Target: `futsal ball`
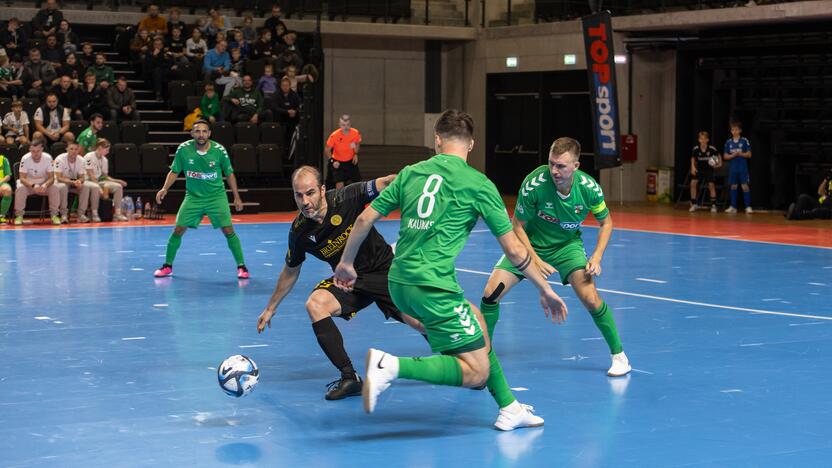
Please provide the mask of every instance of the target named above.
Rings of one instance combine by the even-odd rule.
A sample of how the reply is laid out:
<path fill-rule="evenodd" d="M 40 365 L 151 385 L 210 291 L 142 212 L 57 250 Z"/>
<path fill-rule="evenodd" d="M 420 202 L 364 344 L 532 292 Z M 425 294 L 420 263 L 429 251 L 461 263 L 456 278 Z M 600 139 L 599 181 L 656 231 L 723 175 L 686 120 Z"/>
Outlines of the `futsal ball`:
<path fill-rule="evenodd" d="M 712 167 L 716 167 L 719 163 L 719 157 L 715 155 L 711 155 L 708 160 L 708 164 Z"/>
<path fill-rule="evenodd" d="M 241 397 L 249 394 L 254 388 L 258 381 L 259 375 L 259 371 L 255 362 L 247 356 L 241 355 L 233 355 L 222 362 L 218 367 L 218 381 L 220 386 L 226 394 L 235 397 Z"/>

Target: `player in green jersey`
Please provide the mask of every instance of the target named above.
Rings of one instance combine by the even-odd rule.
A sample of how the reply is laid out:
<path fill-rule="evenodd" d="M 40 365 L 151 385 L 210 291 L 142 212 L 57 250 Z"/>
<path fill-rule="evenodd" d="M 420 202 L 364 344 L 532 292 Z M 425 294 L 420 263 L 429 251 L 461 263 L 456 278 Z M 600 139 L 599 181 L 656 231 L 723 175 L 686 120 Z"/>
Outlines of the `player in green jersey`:
<path fill-rule="evenodd" d="M 172 265 L 184 234 L 188 228 L 197 228 L 206 214 L 214 228 L 221 228 L 236 262 L 238 278 L 243 279 L 250 278 L 245 264 L 240 240 L 233 228 L 229 206 L 222 177 L 225 175 L 233 195 L 233 201 L 237 212 L 242 211 L 243 204 L 238 192 L 236 180 L 228 154 L 223 146 L 210 139 L 210 124 L 204 120 L 199 120 L 194 123 L 191 133 L 192 139 L 181 144 L 176 151 L 173 163 L 162 188 L 156 195 L 156 201 L 160 204 L 180 173 L 184 171 L 186 180 L 186 194 L 177 215 L 175 228 L 168 241 L 165 264 L 154 272 L 155 277 L 166 277 L 172 275 Z"/>
<path fill-rule="evenodd" d="M 613 362 L 607 373 L 611 377 L 627 375 L 632 369 L 622 347 L 612 312 L 598 294 L 593 277 L 601 275 L 601 260 L 612 233 L 613 225 L 599 184 L 589 175 L 579 170 L 580 143 L 571 138 L 558 138 L 551 146 L 547 166 L 540 166 L 527 176 L 521 186 L 512 223 L 514 231 L 531 252 L 535 262 L 547 276 L 557 271 L 563 284 L 570 284 L 581 302 L 586 307 L 610 348 Z M 499 316 L 499 300 L 524 277 L 504 255 L 496 265 L 486 286 L 480 306 L 491 334 Z M 590 211 L 600 224 L 599 236 L 594 253 L 587 259 L 580 228 Z"/>
<path fill-rule="evenodd" d="M 556 323 L 565 320 L 567 308 L 559 296 L 552 291 L 531 255 L 514 233 L 502 200 L 493 183 L 466 163 L 473 144 L 473 121 L 467 113 L 449 109 L 442 114 L 435 125 L 436 156 L 403 169 L 392 183 L 357 219 L 335 274 L 336 285 L 350 290 L 357 277 L 353 264 L 360 245 L 375 222 L 396 208 L 401 208 L 400 230 L 395 255 L 388 277 L 390 294 L 400 311 L 423 323 L 432 350 L 442 355 L 418 358 L 399 358 L 372 348 L 367 353 L 365 382 L 362 391 L 366 412 L 373 412 L 379 395 L 397 378 L 417 380 L 435 384 L 473 388 L 489 387 L 501 407 L 495 426 L 502 430 L 543 425 L 543 419 L 533 414 L 530 406 L 522 405 L 513 398 L 497 358 L 490 346 L 488 335 L 483 332 L 482 317 L 476 307 L 466 300 L 456 278 L 455 262 L 478 218 L 482 217 L 512 263 L 538 287 L 544 309 Z"/>

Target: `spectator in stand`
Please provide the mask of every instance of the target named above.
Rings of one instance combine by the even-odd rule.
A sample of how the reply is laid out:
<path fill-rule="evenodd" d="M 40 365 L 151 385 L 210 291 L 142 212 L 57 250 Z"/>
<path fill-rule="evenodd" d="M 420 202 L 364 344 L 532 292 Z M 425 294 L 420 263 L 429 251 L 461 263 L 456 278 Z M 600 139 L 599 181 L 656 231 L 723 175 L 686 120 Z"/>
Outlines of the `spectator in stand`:
<path fill-rule="evenodd" d="M 5 97 L 20 98 L 24 96 L 23 83 L 19 73 L 23 70 L 16 69 L 9 61 L 9 57 L 6 55 L 0 55 L 0 96 Z"/>
<path fill-rule="evenodd" d="M 258 37 L 256 28 L 253 25 L 253 18 L 251 14 L 246 14 L 243 19 L 243 24 L 240 29 L 246 42 L 250 44 L 254 43 Z"/>
<path fill-rule="evenodd" d="M 206 41 L 202 37 L 202 31 L 198 28 L 194 28 L 191 37 L 186 42 L 186 55 L 190 60 L 194 61 L 203 59 L 208 49 Z"/>
<path fill-rule="evenodd" d="M 161 101 L 164 99 L 165 85 L 175 74 L 177 67 L 164 47 L 163 38 L 157 35 L 153 40 L 152 45 L 146 56 L 145 60 L 144 69 L 146 73 L 145 81 L 149 81 L 152 85 L 157 100 Z"/>
<path fill-rule="evenodd" d="M 204 93 L 201 99 L 199 108 L 202 117 L 212 123 L 223 121 L 222 110 L 219 98 L 215 91 L 214 85 L 210 83 L 206 83 L 204 87 Z"/>
<path fill-rule="evenodd" d="M 175 7 L 169 10 L 167 25 L 168 34 L 171 34 L 174 28 L 179 28 L 180 32 L 184 33 L 186 30 L 186 26 L 185 22 L 180 19 L 181 12 L 179 8 Z"/>
<path fill-rule="evenodd" d="M 77 142 L 70 142 L 67 146 L 67 151 L 57 156 L 54 162 L 55 185 L 58 189 L 60 196 L 60 219 L 62 224 L 69 223 L 69 215 L 68 194 L 72 192 L 78 195 L 77 222 L 82 223 L 89 223 L 86 213 L 91 194 L 94 198 L 93 204 L 98 207 L 99 190 L 93 188 L 85 183 L 86 171 L 86 162 L 79 152 L 80 148 Z"/>
<path fill-rule="evenodd" d="M 226 31 L 219 31 L 214 37 L 214 45 L 219 42 L 222 41 L 228 43 Z"/>
<path fill-rule="evenodd" d="M 78 61 L 84 70 L 88 69 L 95 64 L 96 60 L 96 54 L 94 53 L 92 44 L 88 42 L 81 43 L 81 52 L 78 56 Z"/>
<path fill-rule="evenodd" d="M 58 97 L 59 105 L 69 110 L 70 116 L 74 115 L 78 107 L 78 91 L 72 84 L 71 77 L 64 75 L 57 80 L 59 83 L 52 88 L 52 92 Z"/>
<path fill-rule="evenodd" d="M 86 73 L 93 73 L 96 77 L 96 84 L 104 89 L 109 88 L 115 80 L 113 68 L 106 64 L 106 57 L 103 52 L 96 53 L 95 64 L 88 69 Z"/>
<path fill-rule="evenodd" d="M 49 92 L 46 96 L 44 104 L 37 108 L 34 114 L 34 127 L 35 131 L 32 137 L 33 140 L 41 140 L 47 145 L 60 141 L 69 142 L 74 140 L 74 135 L 69 131 L 70 117 L 69 109 L 59 104 L 58 96 L 53 92 Z"/>
<path fill-rule="evenodd" d="M 804 193 L 800 195 L 796 203 L 790 205 L 786 214 L 786 218 L 790 220 L 832 219 L 832 169 L 828 169 L 817 190 L 817 198 Z"/>
<path fill-rule="evenodd" d="M 218 41 L 214 49 L 209 50 L 205 56 L 203 62 L 203 70 L 205 78 L 205 81 L 212 81 L 226 74 L 230 69 L 231 65 L 229 53 L 227 51 L 227 43 L 224 41 Z"/>
<path fill-rule="evenodd" d="M 245 58 L 249 56 L 250 47 L 247 41 L 244 39 L 242 31 L 236 29 L 229 31 L 232 37 L 228 44 L 230 50 L 239 49 L 242 57 Z"/>
<path fill-rule="evenodd" d="M 264 68 L 264 74 L 260 78 L 257 85 L 257 89 L 262 93 L 265 99 L 269 99 L 277 92 L 278 84 L 277 78 L 274 76 L 273 69 L 273 65 L 267 64 Z"/>
<path fill-rule="evenodd" d="M 65 54 L 62 47 L 60 46 L 56 35 L 51 35 L 47 37 L 45 46 L 42 49 L 42 60 L 52 63 L 53 67 L 58 67 L 65 61 Z"/>
<path fill-rule="evenodd" d="M 279 75 L 284 76 L 289 66 L 294 66 L 299 70 L 302 66 L 302 61 L 296 52 L 286 49 L 277 57 L 275 64 L 275 68 Z"/>
<path fill-rule="evenodd" d="M 144 58 L 151 44 L 151 38 L 148 31 L 142 27 L 130 42 L 129 46 L 131 57 L 131 62 L 138 63 Z"/>
<path fill-rule="evenodd" d="M 84 120 L 91 119 L 93 115 L 99 113 L 109 115 L 109 109 L 106 96 L 106 91 L 96 84 L 96 77 L 94 73 L 87 73 L 84 78 L 84 82 L 79 90 L 77 110 L 73 117 L 78 120 Z"/>
<path fill-rule="evenodd" d="M 119 76 L 115 86 L 110 87 L 107 91 L 107 102 L 110 109 L 111 120 L 118 122 L 126 120 L 139 121 L 140 117 L 136 107 L 136 101 L 133 91 L 127 85 L 127 79 L 123 76 Z"/>
<path fill-rule="evenodd" d="M 24 83 L 24 87 L 28 89 L 27 94 L 31 97 L 42 97 L 46 91 L 51 86 L 57 75 L 51 63 L 41 60 L 41 52 L 36 48 L 32 48 L 29 52 L 29 60 L 24 63 L 24 69 L 22 77 Z"/>
<path fill-rule="evenodd" d="M 254 87 L 252 77 L 247 74 L 242 77 L 242 86 L 234 89 L 224 99 L 226 106 L 226 119 L 233 124 L 240 122 L 248 122 L 255 123 L 271 120 L 271 112 L 264 111 L 264 102 L 262 94 Z"/>
<path fill-rule="evenodd" d="M 19 168 L 19 177 L 14 197 L 15 218 L 14 225 L 22 225 L 25 212 L 26 200 L 30 195 L 47 196 L 52 223 L 60 225 L 59 209 L 60 197 L 59 189 L 54 185 L 54 176 L 53 160 L 50 154 L 44 152 L 44 141 L 35 138 L 29 145 L 29 152 L 25 154 L 21 160 Z"/>
<path fill-rule="evenodd" d="M 60 23 L 63 18 L 63 14 L 58 8 L 57 0 L 47 0 L 46 7 L 38 11 L 31 23 L 33 33 L 36 39 L 44 38 L 49 36 L 55 34 Z"/>
<path fill-rule="evenodd" d="M 81 132 L 77 138 L 77 142 L 80 148 L 81 154 L 84 154 L 95 149 L 98 139 L 97 135 L 103 127 L 104 123 L 104 119 L 101 114 L 95 113 L 90 116 L 90 126 Z"/>
<path fill-rule="evenodd" d="M 95 150 L 87 153 L 84 157 L 86 172 L 86 180 L 85 184 L 90 184 L 91 195 L 96 189 L 101 194 L 100 198 L 107 200 L 112 193 L 113 197 L 114 214 L 113 221 L 128 221 L 128 218 L 121 213 L 121 202 L 123 194 L 123 189 L 128 184 L 123 180 L 110 177 L 109 172 L 109 165 L 107 155 L 109 153 L 111 145 L 109 141 L 103 138 L 99 138 L 96 144 Z M 98 206 L 96 202 L 95 195 L 92 195 L 92 221 L 97 223 L 101 221 L 98 215 Z M 118 85 L 111 88 L 115 89 Z"/>
<path fill-rule="evenodd" d="M 284 130 L 283 141 L 283 148 L 289 148 L 290 141 L 299 120 L 299 112 L 301 101 L 297 93 L 291 90 L 291 83 L 289 79 L 285 77 L 280 80 L 280 91 L 274 95 L 270 103 L 276 119 L 281 125 Z"/>
<path fill-rule="evenodd" d="M 145 29 L 152 37 L 159 34 L 164 35 L 168 34 L 168 22 L 160 14 L 159 6 L 155 4 L 150 4 L 147 10 L 147 15 L 138 24 L 138 29 L 140 30 Z"/>
<path fill-rule="evenodd" d="M 56 71 L 58 76 L 69 76 L 72 82 L 73 86 L 79 86 L 80 82 L 85 74 L 85 69 L 78 62 L 76 53 L 70 53 L 66 55 L 64 63 L 59 66 Z"/>
<path fill-rule="evenodd" d="M 258 40 L 252 44 L 250 52 L 250 58 L 254 60 L 263 60 L 267 63 L 274 63 L 274 59 L 276 58 L 277 54 L 272 38 L 272 34 L 270 30 L 266 28 L 261 30 L 259 41 Z"/>
<path fill-rule="evenodd" d="M 2 121 L 2 129 L 5 136 L 5 140 L 6 144 L 11 145 L 17 144 L 22 145 L 28 144 L 30 132 L 30 123 L 28 115 L 23 109 L 23 105 L 21 101 L 17 100 L 12 102 L 11 111 L 6 114 Z"/>
<path fill-rule="evenodd" d="M 79 39 L 76 33 L 72 31 L 68 20 L 65 19 L 60 22 L 59 28 L 56 34 L 59 44 L 63 49 L 65 54 L 75 53 L 78 49 Z"/>
<path fill-rule="evenodd" d="M 12 18 L 8 20 L 7 27 L 0 35 L 0 41 L 8 54 L 11 55 L 15 53 L 24 54 L 27 49 L 28 39 L 25 34 L 24 30 L 20 28 L 20 21 L 16 18 Z"/>
<path fill-rule="evenodd" d="M 285 31 L 285 25 L 281 19 L 282 12 L 281 7 L 277 4 L 273 4 L 271 9 L 271 13 L 270 17 L 266 19 L 264 23 L 264 27 L 271 32 L 272 37 L 278 37 L 277 30 L 278 25 L 282 25 Z"/>
<path fill-rule="evenodd" d="M 303 56 L 299 48 L 296 43 L 297 39 L 297 33 L 294 31 L 288 31 L 282 36 L 285 44 L 285 50 L 291 51 L 295 53 L 299 62 L 300 63 L 296 64 L 298 69 L 302 68 L 303 62 Z"/>
<path fill-rule="evenodd" d="M 307 64 L 304 68 L 310 67 L 310 72 L 299 75 L 297 73 L 297 68 L 293 65 L 289 65 L 287 68 L 285 77 L 289 79 L 291 84 L 291 89 L 301 95 L 298 89 L 298 84 L 307 82 L 312 83 L 314 82 L 317 75 L 317 70 L 311 64 Z"/>
<path fill-rule="evenodd" d="M 186 41 L 179 27 L 175 27 L 171 30 L 171 34 L 168 40 L 167 47 L 167 51 L 170 58 L 175 64 L 184 65 L 188 63 L 189 61 L 185 53 L 186 47 Z"/>
<path fill-rule="evenodd" d="M 339 118 L 339 128 L 330 134 L 326 142 L 326 146 L 329 157 L 330 170 L 337 190 L 347 184 L 362 180 L 358 168 L 358 156 L 361 140 L 361 136 L 359 131 L 351 127 L 350 116 L 345 114 Z"/>
<path fill-rule="evenodd" d="M 209 38 L 216 38 L 218 32 L 224 32 L 231 29 L 231 21 L 225 16 L 221 15 L 217 8 L 211 8 L 209 11 L 209 15 L 205 22 L 204 31 Z"/>
<path fill-rule="evenodd" d="M 280 23 L 276 28 L 273 37 L 273 42 L 278 53 L 282 51 L 286 46 L 284 39 L 284 35 L 286 34 L 287 30 L 284 24 Z"/>

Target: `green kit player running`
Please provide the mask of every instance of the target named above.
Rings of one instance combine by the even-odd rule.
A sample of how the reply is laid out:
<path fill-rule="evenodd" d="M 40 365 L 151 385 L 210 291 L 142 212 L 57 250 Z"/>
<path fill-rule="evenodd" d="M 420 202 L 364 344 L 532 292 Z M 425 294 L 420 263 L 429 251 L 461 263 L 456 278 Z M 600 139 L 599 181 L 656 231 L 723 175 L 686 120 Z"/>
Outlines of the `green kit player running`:
<path fill-rule="evenodd" d="M 156 195 L 156 202 L 161 203 L 180 172 L 184 171 L 186 179 L 186 194 L 177 215 L 175 228 L 168 241 L 165 263 L 154 273 L 154 277 L 166 277 L 172 275 L 172 265 L 187 228 L 197 228 L 206 214 L 214 228 L 221 228 L 238 267 L 238 278 L 245 279 L 250 277 L 245 264 L 240 240 L 233 228 L 229 206 L 222 177 L 225 175 L 233 195 L 235 208 L 238 212 L 243 210 L 243 204 L 238 192 L 236 180 L 228 154 L 223 146 L 210 139 L 210 124 L 204 120 L 199 120 L 194 123 L 191 133 L 192 139 L 181 144 L 176 151 L 173 163 L 162 188 Z"/>
<path fill-rule="evenodd" d="M 563 285 L 570 284 L 581 302 L 586 307 L 610 348 L 613 363 L 606 374 L 614 377 L 629 374 L 631 367 L 622 347 L 612 312 L 598 294 L 593 277 L 601 274 L 601 260 L 613 230 L 612 220 L 605 204 L 601 188 L 591 176 L 579 170 L 580 143 L 572 138 L 558 138 L 551 146 L 547 166 L 540 166 L 526 177 L 520 189 L 513 220 L 514 231 L 524 244 L 531 249 L 534 260 L 547 277 L 557 270 Z M 499 300 L 524 277 L 504 255 L 495 267 L 486 286 L 480 306 L 491 336 L 499 316 Z M 587 259 L 580 228 L 590 211 L 601 225 L 595 252 Z"/>
<path fill-rule="evenodd" d="M 335 272 L 335 284 L 348 290 L 354 285 L 357 277 L 353 264 L 359 247 L 376 221 L 397 208 L 401 209 L 399 238 L 388 278 L 390 294 L 399 311 L 423 323 L 432 350 L 442 355 L 416 358 L 400 358 L 372 348 L 367 352 L 365 381 L 362 391 L 365 411 L 373 413 L 379 395 L 397 378 L 418 380 L 434 384 L 482 389 L 486 384 L 501 408 L 495 426 L 502 430 L 542 425 L 544 421 L 514 399 L 496 356 L 490 346 L 488 335 L 483 332 L 479 310 L 466 300 L 456 278 L 455 262 L 478 218 L 482 217 L 508 257 L 539 289 L 544 310 L 558 323 L 566 318 L 567 308 L 559 296 L 552 291 L 531 255 L 514 233 L 502 200 L 493 183 L 466 163 L 473 144 L 473 121 L 467 113 L 447 109 L 435 123 L 436 156 L 403 169 L 389 187 L 358 217 Z"/>

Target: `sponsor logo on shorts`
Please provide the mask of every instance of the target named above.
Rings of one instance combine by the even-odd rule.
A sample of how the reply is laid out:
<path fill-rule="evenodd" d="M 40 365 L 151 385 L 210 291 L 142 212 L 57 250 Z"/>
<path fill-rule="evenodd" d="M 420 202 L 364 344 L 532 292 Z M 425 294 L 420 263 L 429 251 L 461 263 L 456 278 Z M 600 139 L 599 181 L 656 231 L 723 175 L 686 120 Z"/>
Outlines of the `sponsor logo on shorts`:
<path fill-rule="evenodd" d="M 186 171 L 186 177 L 189 178 L 201 180 L 217 180 L 217 172 L 209 173 L 205 173 L 194 171 Z"/>

